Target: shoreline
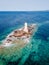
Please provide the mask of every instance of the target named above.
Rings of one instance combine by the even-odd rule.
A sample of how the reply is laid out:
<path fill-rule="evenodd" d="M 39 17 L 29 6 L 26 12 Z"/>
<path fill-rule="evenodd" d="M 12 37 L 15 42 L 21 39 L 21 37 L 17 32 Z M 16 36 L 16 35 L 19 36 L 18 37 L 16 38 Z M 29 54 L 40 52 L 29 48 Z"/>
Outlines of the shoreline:
<path fill-rule="evenodd" d="M 23 43 L 29 43 L 31 37 L 31 35 L 34 35 L 35 29 L 36 28 L 36 24 L 32 24 L 32 26 L 31 25 L 28 27 L 30 31 L 31 30 L 32 31 L 33 30 L 33 32 L 31 32 L 31 34 L 30 33 L 28 34 L 28 31 L 24 30 L 24 27 L 21 28 L 19 29 L 15 29 L 15 30 L 13 30 L 11 33 L 6 36 L 6 38 L 4 40 L 2 40 L 2 44 L 1 45 L 3 45 L 3 46 L 9 46 L 17 43 L 19 44 L 21 42 L 23 44 Z M 12 35 L 15 33 L 15 31 L 21 31 L 21 33 L 23 33 L 23 29 L 26 35 L 23 35 L 21 37 L 18 37 L 17 36 L 16 37 Z M 28 35 L 30 36 L 27 38 Z M 17 35 L 17 33 L 16 34 Z M 33 29 L 32 29 L 33 28 Z M 22 31 L 21 30 L 22 30 Z M 26 32 L 25 32 L 26 31 Z M 26 35 L 27 35 L 27 36 Z"/>

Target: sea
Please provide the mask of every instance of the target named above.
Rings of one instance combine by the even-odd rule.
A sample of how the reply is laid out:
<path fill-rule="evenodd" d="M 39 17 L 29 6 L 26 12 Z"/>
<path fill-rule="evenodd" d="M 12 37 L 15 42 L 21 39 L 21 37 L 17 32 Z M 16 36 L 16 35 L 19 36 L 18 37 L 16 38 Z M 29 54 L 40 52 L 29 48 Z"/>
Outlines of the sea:
<path fill-rule="evenodd" d="M 19 48 L 21 47 L 16 48 L 16 46 L 12 47 L 7 48 L 9 47 L 7 47 L 3 49 L 4 48 L 1 49 L 0 47 L 0 65 L 49 65 L 49 11 L 0 11 L 0 44 L 2 44 L 2 40 L 4 40 L 8 34 L 12 32 L 13 30 L 18 29 L 24 26 L 24 24 L 26 21 L 29 25 L 34 23 L 37 24 L 37 28 L 38 27 L 34 35 L 32 37 L 31 35 L 30 43 L 28 43 L 25 47 L 21 48 L 23 47 Z"/>

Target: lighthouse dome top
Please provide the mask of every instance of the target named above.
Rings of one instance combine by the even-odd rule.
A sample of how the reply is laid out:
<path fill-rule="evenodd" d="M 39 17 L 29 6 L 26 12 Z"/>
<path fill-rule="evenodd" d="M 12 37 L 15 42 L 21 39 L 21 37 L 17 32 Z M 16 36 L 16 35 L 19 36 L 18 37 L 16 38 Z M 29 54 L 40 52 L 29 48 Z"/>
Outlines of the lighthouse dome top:
<path fill-rule="evenodd" d="M 27 22 L 25 22 L 25 26 L 27 26 Z"/>

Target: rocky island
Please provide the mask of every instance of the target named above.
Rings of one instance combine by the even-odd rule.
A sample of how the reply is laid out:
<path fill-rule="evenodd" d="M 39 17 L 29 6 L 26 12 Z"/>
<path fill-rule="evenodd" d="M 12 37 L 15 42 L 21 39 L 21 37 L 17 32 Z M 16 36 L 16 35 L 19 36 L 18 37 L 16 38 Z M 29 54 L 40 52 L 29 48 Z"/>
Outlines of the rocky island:
<path fill-rule="evenodd" d="M 5 37 L 7 38 L 2 41 L 3 42 L 3 46 L 10 46 L 12 44 L 19 43 L 17 44 L 23 43 L 21 44 L 26 43 L 28 43 L 31 36 L 32 35 L 34 34 L 36 26 L 36 24 L 27 25 L 27 23 L 25 21 L 24 27 L 23 27 L 19 29 L 17 29 L 11 32 L 7 37 Z"/>

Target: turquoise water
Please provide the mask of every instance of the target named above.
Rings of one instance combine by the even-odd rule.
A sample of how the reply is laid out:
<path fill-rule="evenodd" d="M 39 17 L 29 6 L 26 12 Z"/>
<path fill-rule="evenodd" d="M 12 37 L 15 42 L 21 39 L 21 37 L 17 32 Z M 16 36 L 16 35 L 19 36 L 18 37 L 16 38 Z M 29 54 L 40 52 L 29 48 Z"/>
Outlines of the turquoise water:
<path fill-rule="evenodd" d="M 23 26 L 25 21 L 26 22 L 29 24 L 36 23 L 38 26 L 38 28 L 34 35 L 33 37 L 32 35 L 30 41 L 27 45 L 27 43 L 23 46 L 16 46 L 16 45 L 11 47 L 7 47 L 0 49 L 0 65 L 49 65 L 49 12 L 45 11 L 41 12 L 43 11 L 39 11 L 35 12 L 0 12 L 0 44 L 2 44 L 1 41 L 6 38 L 6 37 L 10 32 Z"/>

